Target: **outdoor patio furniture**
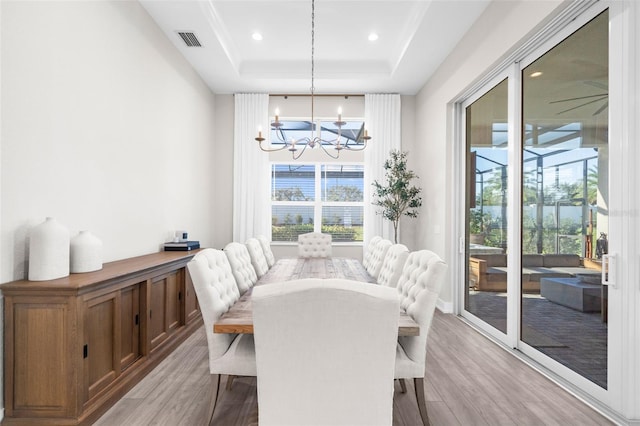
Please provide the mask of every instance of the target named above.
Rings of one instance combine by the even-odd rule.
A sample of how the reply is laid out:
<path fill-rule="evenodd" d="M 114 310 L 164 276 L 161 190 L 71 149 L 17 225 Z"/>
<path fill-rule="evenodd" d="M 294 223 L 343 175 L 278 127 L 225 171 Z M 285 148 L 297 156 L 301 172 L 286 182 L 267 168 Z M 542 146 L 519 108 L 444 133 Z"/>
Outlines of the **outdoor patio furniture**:
<path fill-rule="evenodd" d="M 522 258 L 522 292 L 540 293 L 540 280 L 544 278 L 573 278 L 580 274 L 588 274 L 599 275 L 601 270 L 585 267 L 583 261 L 578 255 L 570 254 L 524 254 Z M 469 276 L 470 286 L 479 291 L 495 291 L 504 292 L 507 288 L 507 254 L 478 254 L 469 258 Z"/>

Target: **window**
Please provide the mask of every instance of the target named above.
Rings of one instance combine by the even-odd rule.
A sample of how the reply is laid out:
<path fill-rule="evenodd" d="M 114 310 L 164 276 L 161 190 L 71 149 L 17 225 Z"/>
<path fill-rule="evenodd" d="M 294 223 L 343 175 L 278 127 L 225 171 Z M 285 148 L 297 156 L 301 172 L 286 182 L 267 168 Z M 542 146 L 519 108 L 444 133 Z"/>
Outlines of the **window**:
<path fill-rule="evenodd" d="M 321 163 L 309 164 L 273 164 L 271 168 L 272 234 L 272 241 L 296 241 L 299 234 L 310 232 L 330 233 L 334 242 L 362 242 L 363 232 L 363 196 L 364 168 L 362 164 Z"/>

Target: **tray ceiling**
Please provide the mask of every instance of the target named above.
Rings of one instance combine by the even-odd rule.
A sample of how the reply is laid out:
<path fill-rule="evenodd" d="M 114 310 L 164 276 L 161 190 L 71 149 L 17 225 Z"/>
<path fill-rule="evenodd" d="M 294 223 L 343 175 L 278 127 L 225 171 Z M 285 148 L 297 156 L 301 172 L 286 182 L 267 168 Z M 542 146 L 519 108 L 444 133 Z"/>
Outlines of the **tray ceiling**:
<path fill-rule="evenodd" d="M 488 4 L 490 0 L 315 0 L 315 93 L 397 92 L 414 95 L 451 51 Z M 311 0 L 205 0 L 141 0 L 142 5 L 183 55 L 215 93 L 249 92 L 254 91 L 276 93 L 309 93 L 311 82 Z M 180 32 L 193 34 L 201 46 L 188 46 Z M 260 42 L 251 37 L 256 31 L 263 35 Z M 376 41 L 367 40 L 370 33 L 379 35 Z"/>

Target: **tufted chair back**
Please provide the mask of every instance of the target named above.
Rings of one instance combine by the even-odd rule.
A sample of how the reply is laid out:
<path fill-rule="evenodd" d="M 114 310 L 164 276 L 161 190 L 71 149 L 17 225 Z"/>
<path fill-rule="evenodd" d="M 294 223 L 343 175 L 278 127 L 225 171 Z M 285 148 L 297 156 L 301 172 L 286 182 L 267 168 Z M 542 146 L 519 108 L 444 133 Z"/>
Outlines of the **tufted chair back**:
<path fill-rule="evenodd" d="M 402 244 L 393 244 L 387 251 L 379 273 L 377 279 L 378 284 L 391 287 L 397 287 L 398 281 L 402 272 L 404 265 L 409 254 L 408 248 Z"/>
<path fill-rule="evenodd" d="M 258 278 L 262 277 L 262 276 L 268 272 L 269 266 L 263 250 L 259 240 L 255 238 L 249 238 L 245 243 L 251 259 L 251 263 L 255 271 Z"/>
<path fill-rule="evenodd" d="M 381 239 L 376 245 L 373 249 L 369 261 L 368 266 L 365 266 L 365 268 L 371 277 L 377 278 L 378 276 L 387 251 L 393 244 L 391 241 L 385 239 Z"/>
<path fill-rule="evenodd" d="M 247 247 L 243 244 L 236 242 L 231 242 L 225 246 L 224 251 L 227 257 L 237 284 L 240 294 L 243 294 L 255 284 L 258 278 L 255 270 L 251 262 L 251 258 Z"/>
<path fill-rule="evenodd" d="M 397 343 L 399 302 L 395 289 L 342 279 L 319 279 L 311 278 L 254 287 L 252 296 L 255 344 L 258 379 L 258 413 L 260 426 L 281 425 L 392 425 L 394 363 Z M 294 402 L 296 409 L 285 409 L 284 401 Z"/>
<path fill-rule="evenodd" d="M 223 314 L 240 298 L 239 292 L 227 256 L 223 251 L 207 248 L 197 253 L 191 261 L 186 265 L 192 280 L 204 322 L 209 354 L 209 366 L 212 388 L 209 394 L 210 399 L 206 424 L 211 424 L 217 401 L 221 375 L 238 376 L 256 376 L 256 369 L 255 350 L 253 336 L 248 334 L 221 334 L 213 332 L 214 323 Z"/>
<path fill-rule="evenodd" d="M 376 245 L 382 240 L 382 237 L 378 236 L 374 236 L 370 241 L 363 253 L 363 259 L 362 263 L 365 268 L 367 268 L 367 267 L 371 261 L 372 254 Z"/>
<path fill-rule="evenodd" d="M 420 250 L 409 254 L 398 283 L 397 289 L 400 296 L 401 308 L 420 325 L 420 336 L 399 336 L 399 342 L 409 359 L 418 367 L 418 372 L 413 372 L 423 378 L 426 354 L 427 337 L 435 309 L 438 296 L 444 281 L 447 266 L 438 255 L 428 250 Z"/>
<path fill-rule="evenodd" d="M 324 258 L 331 257 L 332 253 L 332 238 L 331 234 L 327 234 L 312 232 L 313 233 L 300 234 L 298 237 L 298 256 L 305 258 Z"/>
<path fill-rule="evenodd" d="M 268 239 L 264 236 L 260 235 L 256 237 L 259 241 L 263 250 L 267 263 L 270 269 L 275 263 L 275 257 L 271 249 L 270 243 Z"/>
<path fill-rule="evenodd" d="M 228 349 L 235 336 L 231 334 L 219 334 L 213 333 L 213 323 L 239 299 L 240 295 L 226 255 L 220 250 L 208 248 L 197 253 L 187 266 L 192 280 L 205 325 L 206 335 L 208 341 L 210 372 L 213 373 L 215 360 L 222 356 Z"/>

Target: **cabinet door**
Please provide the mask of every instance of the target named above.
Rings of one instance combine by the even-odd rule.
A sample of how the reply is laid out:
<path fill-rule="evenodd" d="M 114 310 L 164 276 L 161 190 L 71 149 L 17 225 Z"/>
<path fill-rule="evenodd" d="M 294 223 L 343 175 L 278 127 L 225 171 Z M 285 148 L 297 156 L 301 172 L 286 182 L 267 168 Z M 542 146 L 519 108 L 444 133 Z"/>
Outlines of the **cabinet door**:
<path fill-rule="evenodd" d="M 120 370 L 120 360 L 117 354 L 117 331 L 119 327 L 119 319 L 117 306 L 118 292 L 113 292 L 86 301 L 85 320 L 85 343 L 83 350 L 85 364 L 85 382 L 87 393 L 87 401 L 92 398 L 108 385 L 115 380 Z"/>
<path fill-rule="evenodd" d="M 198 303 L 194 287 L 189 273 L 185 270 L 185 323 L 189 324 L 190 323 L 199 316 L 200 312 Z"/>
<path fill-rule="evenodd" d="M 151 336 L 151 351 L 167 339 L 181 324 L 180 293 L 181 287 L 180 283 L 183 270 L 179 270 L 153 278 L 151 284 L 151 299 L 149 316 Z"/>
<path fill-rule="evenodd" d="M 71 304 L 66 298 L 53 296 L 48 298 L 12 297 L 5 298 L 5 378 L 5 415 L 12 417 L 35 417 L 39 416 L 66 417 L 75 415 L 76 395 L 77 363 L 81 358 L 74 355 L 74 351 L 79 350 L 77 339 L 68 331 L 76 326 Z"/>
<path fill-rule="evenodd" d="M 140 349 L 140 294 L 141 284 L 140 283 L 123 288 L 120 292 L 121 334 L 120 337 L 121 344 L 120 353 L 120 367 L 122 372 L 132 364 L 141 356 Z"/>

